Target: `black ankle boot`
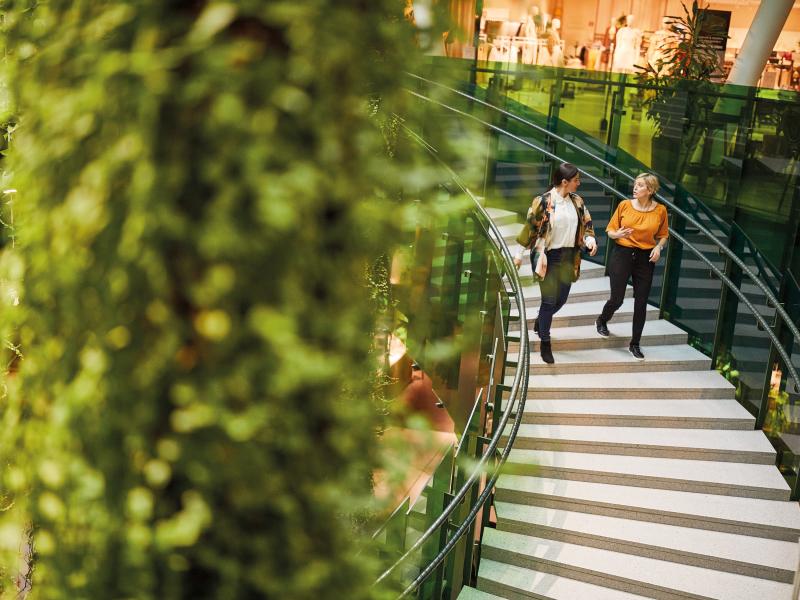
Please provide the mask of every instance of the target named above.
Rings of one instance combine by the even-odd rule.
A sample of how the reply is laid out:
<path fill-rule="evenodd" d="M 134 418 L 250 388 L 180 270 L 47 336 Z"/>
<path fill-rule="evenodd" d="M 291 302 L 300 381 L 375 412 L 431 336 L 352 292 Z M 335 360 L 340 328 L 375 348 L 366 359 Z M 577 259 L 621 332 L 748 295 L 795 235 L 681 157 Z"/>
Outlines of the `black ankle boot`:
<path fill-rule="evenodd" d="M 603 337 L 609 337 L 610 334 L 606 322 L 601 319 L 603 318 L 599 317 L 596 320 L 596 329 L 598 334 Z"/>
<path fill-rule="evenodd" d="M 548 364 L 554 364 L 554 359 L 551 348 L 551 341 L 540 341 L 540 353 L 543 361 Z"/>
<path fill-rule="evenodd" d="M 637 360 L 643 361 L 645 357 L 641 350 L 640 345 L 635 343 L 631 342 L 629 346 L 629 351 L 632 356 Z"/>

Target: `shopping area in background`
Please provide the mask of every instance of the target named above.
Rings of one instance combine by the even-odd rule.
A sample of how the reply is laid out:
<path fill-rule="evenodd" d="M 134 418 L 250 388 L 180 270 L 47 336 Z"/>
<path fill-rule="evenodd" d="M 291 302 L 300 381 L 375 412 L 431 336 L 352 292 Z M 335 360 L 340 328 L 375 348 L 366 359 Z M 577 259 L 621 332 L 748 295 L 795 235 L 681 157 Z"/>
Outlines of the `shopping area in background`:
<path fill-rule="evenodd" d="M 599 71 L 636 72 L 635 65 L 655 64 L 670 41 L 670 17 L 684 15 L 684 2 L 678 0 L 511 0 L 454 0 L 450 4 L 452 17 L 462 34 L 445 36 L 441 53 L 454 57 L 474 58 L 476 27 L 478 60 L 508 63 L 576 68 Z M 718 40 L 725 70 L 718 77 L 723 80 L 736 59 L 761 0 L 730 0 L 726 2 L 698 3 L 714 18 L 708 20 L 710 27 L 727 33 Z M 789 15 L 760 78 L 759 87 L 800 90 L 800 7 L 794 7 Z M 685 0 L 686 7 L 691 11 L 691 0 Z"/>

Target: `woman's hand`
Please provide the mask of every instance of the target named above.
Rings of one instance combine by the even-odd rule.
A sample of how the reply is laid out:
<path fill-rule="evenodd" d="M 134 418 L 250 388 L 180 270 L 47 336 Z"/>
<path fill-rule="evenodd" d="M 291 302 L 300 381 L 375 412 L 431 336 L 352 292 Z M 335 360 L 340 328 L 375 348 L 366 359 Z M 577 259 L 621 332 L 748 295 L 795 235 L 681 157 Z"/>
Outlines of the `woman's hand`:
<path fill-rule="evenodd" d="M 661 252 L 661 247 L 657 244 L 651 251 L 649 261 L 653 263 L 655 263 L 659 260 Z"/>
<path fill-rule="evenodd" d="M 633 233 L 633 229 L 628 227 L 622 227 L 615 231 L 608 231 L 610 237 L 613 239 L 628 238 Z"/>
<path fill-rule="evenodd" d="M 543 277 L 547 270 L 547 258 L 545 253 L 541 252 L 539 255 L 534 272 L 541 277 Z"/>
<path fill-rule="evenodd" d="M 585 241 L 586 246 L 589 251 L 589 256 L 593 256 L 597 253 L 598 247 L 595 238 L 591 237 L 586 237 L 586 243 Z"/>
<path fill-rule="evenodd" d="M 522 262 L 522 258 L 520 257 L 515 257 L 513 261 L 516 268 L 518 270 L 520 269 Z"/>

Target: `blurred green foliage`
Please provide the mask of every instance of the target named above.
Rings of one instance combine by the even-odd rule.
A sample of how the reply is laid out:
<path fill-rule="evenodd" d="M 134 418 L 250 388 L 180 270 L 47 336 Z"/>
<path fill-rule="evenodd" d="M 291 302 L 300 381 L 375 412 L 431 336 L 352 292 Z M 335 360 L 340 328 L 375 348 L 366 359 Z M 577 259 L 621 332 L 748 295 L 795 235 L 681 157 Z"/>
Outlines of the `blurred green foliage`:
<path fill-rule="evenodd" d="M 6 0 L 2 7 L 10 109 L 20 120 L 5 166 L 13 175 L 16 245 L 0 255 L 2 338 L 24 354 L 5 375 L 0 412 L 0 510 L 0 548 L 4 593 L 12 597 L 23 530 L 33 523 L 36 556 L 32 597 L 52 599 L 183 598 L 366 598 L 382 594 L 369 588 L 377 567 L 359 546 L 353 517 L 371 496 L 370 473 L 377 466 L 373 339 L 375 306 L 365 282 L 367 268 L 414 226 L 401 206 L 409 182 L 420 196 L 436 179 L 426 157 L 401 148 L 395 111 L 412 127 L 418 118 L 400 76 L 420 59 L 414 30 L 402 19 L 403 0 L 242 0 L 238 2 L 170 1 Z M 20 304 L 12 308 L 8 288 L 19 292 Z"/>

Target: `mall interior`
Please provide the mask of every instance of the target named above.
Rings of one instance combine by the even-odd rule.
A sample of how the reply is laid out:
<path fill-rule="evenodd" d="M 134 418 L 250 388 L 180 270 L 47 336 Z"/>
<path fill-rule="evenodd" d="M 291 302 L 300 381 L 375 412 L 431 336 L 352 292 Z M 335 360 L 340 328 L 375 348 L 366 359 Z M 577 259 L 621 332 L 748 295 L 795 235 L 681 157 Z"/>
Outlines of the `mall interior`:
<path fill-rule="evenodd" d="M 669 0 L 449 0 L 450 28 L 440 33 L 431 24 L 436 3 L 407 0 L 405 17 L 417 27 L 429 58 L 422 70 L 408 74 L 408 91 L 427 112 L 424 126 L 411 135 L 442 169 L 442 191 L 473 203 L 459 218 L 426 223 L 390 263 L 397 318 L 386 337 L 386 354 L 398 396 L 433 423 L 434 441 L 419 453 L 400 492 L 395 511 L 378 532 L 389 565 L 380 580 L 399 576 L 407 585 L 405 597 L 491 600 L 496 598 L 790 600 L 799 598 L 800 478 L 800 357 L 794 341 L 800 332 L 800 4 L 790 0 L 733 0 L 707 3 Z M 535 321 L 542 293 L 527 257 L 518 272 L 512 261 L 532 197 L 548 191 L 555 168 L 564 161 L 576 165 L 582 178 L 578 193 L 592 214 L 600 252 L 583 255 L 580 274 L 552 325 L 554 364 L 543 363 Z M 670 237 L 662 259 L 656 262 L 643 338 L 646 360 L 636 363 L 627 353 L 634 299 L 626 299 L 609 337 L 598 337 L 595 319 L 608 295 L 608 260 L 616 243 L 604 234 L 612 215 L 641 173 L 655 174 L 662 185 L 656 199 L 668 209 Z M 443 132 L 450 140 L 475 127 L 480 133 L 463 155 L 434 144 Z M 459 353 L 443 357 L 441 341 L 457 342 Z"/>

